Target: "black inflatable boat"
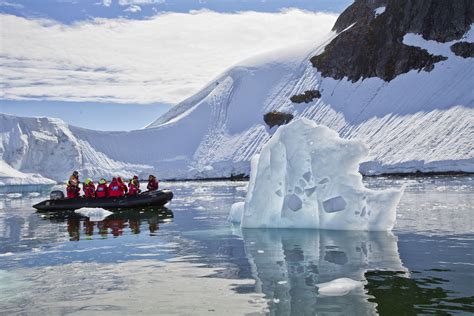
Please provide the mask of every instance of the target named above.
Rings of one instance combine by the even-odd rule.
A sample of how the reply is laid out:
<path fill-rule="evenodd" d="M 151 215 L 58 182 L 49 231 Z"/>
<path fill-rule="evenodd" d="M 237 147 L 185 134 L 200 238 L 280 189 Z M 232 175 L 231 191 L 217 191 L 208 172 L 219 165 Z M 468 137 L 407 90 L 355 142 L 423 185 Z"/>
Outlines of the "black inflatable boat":
<path fill-rule="evenodd" d="M 39 203 L 32 206 L 39 211 L 57 211 L 74 210 L 82 208 L 102 208 L 108 210 L 116 210 L 149 207 L 157 207 L 162 206 L 169 202 L 173 197 L 173 193 L 168 190 L 161 190 L 157 191 L 149 191 L 133 196 L 98 198 L 87 199 L 82 197 L 80 198 L 67 199 L 63 198 L 57 198 L 57 195 L 51 194 L 51 199 Z"/>

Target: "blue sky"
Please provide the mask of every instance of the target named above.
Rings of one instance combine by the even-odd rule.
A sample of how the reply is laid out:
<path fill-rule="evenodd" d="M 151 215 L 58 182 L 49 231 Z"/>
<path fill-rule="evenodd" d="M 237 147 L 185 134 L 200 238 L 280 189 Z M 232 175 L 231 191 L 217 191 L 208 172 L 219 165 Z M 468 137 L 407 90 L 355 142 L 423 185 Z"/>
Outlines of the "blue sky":
<path fill-rule="evenodd" d="M 142 128 L 167 111 L 172 106 L 167 104 L 124 104 L 97 102 L 78 102 L 56 101 L 22 101 L 0 100 L 0 113 L 8 114 L 25 117 L 52 117 L 59 118 L 72 125 L 78 126 L 91 129 L 106 130 L 127 131 Z"/>
<path fill-rule="evenodd" d="M 0 0 L 0 24 L 2 28 L 0 52 L 0 112 L 22 116 L 45 116 L 58 117 L 73 125 L 102 130 L 132 129 L 140 128 L 154 120 L 170 107 L 195 93 L 225 70 L 240 61 L 258 54 L 289 47 L 302 43 L 318 43 L 327 35 L 338 15 L 352 1 L 330 0 L 272 0 L 262 1 L 240 0 L 5 0 Z"/>
<path fill-rule="evenodd" d="M 298 8 L 313 11 L 321 11 L 339 13 L 353 1 L 347 0 L 0 0 L 0 12 L 31 18 L 46 18 L 56 20 L 65 23 L 70 23 L 98 17 L 103 18 L 115 18 L 122 17 L 130 19 L 142 19 L 154 16 L 158 12 L 188 12 L 192 10 L 206 9 L 218 12 L 256 11 L 261 12 L 277 12 L 285 8 Z"/>

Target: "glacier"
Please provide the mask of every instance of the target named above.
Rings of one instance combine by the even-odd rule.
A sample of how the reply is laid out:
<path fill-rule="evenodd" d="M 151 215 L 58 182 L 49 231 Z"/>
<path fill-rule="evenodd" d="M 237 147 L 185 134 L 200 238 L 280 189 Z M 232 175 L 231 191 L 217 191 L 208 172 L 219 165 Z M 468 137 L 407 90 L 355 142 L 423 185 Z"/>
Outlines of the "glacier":
<path fill-rule="evenodd" d="M 260 154 L 254 156 L 246 199 L 243 206 L 241 202 L 232 207 L 229 220 L 240 223 L 242 228 L 312 228 L 340 230 L 390 231 L 396 222 L 396 208 L 401 198 L 404 189 L 371 190 L 364 187 L 358 168 L 360 162 L 368 153 L 368 149 L 364 143 L 358 140 L 342 140 L 335 131 L 305 118 L 301 118 L 279 128 L 274 135 L 263 147 Z"/>
<path fill-rule="evenodd" d="M 404 40 L 407 44 L 424 48 L 431 52 L 441 50 L 448 59 L 435 64 L 430 72 L 413 70 L 387 82 L 376 77 L 354 82 L 323 77 L 309 61 L 310 57 L 323 52 L 326 45 L 339 35 L 332 31 L 320 45 L 308 44 L 257 56 L 231 67 L 196 94 L 178 104 L 144 129 L 127 132 L 102 132 L 71 126 L 58 119 L 46 118 L 24 118 L 0 114 L 0 155 L 1 167 L 0 182 L 65 181 L 72 170 L 79 170 L 83 177 L 105 177 L 155 174 L 161 179 L 187 179 L 225 177 L 240 174 L 250 175 L 250 160 L 275 133 L 275 128 L 269 129 L 263 120 L 263 115 L 273 110 L 291 113 L 296 118 L 305 118 L 334 129 L 345 139 L 360 139 L 368 145 L 370 153 L 360 165 L 360 171 L 365 175 L 424 172 L 474 172 L 473 124 L 474 110 L 474 65 L 471 59 L 457 56 L 445 47 L 460 41 L 474 41 L 472 29 L 461 40 L 437 45 L 414 34 L 408 34 Z M 294 104 L 289 97 L 315 89 L 321 92 L 321 97 L 308 103 Z"/>

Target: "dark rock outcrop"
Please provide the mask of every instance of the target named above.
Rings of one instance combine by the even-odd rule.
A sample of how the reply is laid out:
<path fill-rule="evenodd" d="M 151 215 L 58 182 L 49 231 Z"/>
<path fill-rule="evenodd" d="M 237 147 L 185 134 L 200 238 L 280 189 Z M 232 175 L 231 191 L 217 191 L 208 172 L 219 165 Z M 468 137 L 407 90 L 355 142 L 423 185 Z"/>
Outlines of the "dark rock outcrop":
<path fill-rule="evenodd" d="M 274 126 L 278 126 L 286 124 L 290 122 L 294 117 L 291 113 L 287 113 L 275 111 L 271 111 L 273 112 L 266 113 L 263 118 L 264 118 L 265 123 L 271 128 Z"/>
<path fill-rule="evenodd" d="M 379 77 L 386 81 L 390 81 L 400 74 L 413 70 L 420 70 L 431 71 L 436 63 L 448 58 L 440 55 L 432 55 L 422 48 L 405 45 L 403 41 L 404 34 L 413 33 L 421 34 L 424 39 L 445 42 L 461 38 L 469 29 L 474 18 L 474 1 L 469 0 L 357 0 L 342 13 L 336 22 L 333 30 L 340 33 L 332 42 L 327 45 L 323 53 L 311 58 L 311 62 L 324 76 L 339 79 L 346 77 L 350 80 L 356 81 L 362 78 Z M 385 5 L 385 11 L 376 17 L 375 9 Z"/>
<path fill-rule="evenodd" d="M 360 25 L 368 25 L 375 17 L 374 10 L 380 7 L 383 7 L 387 5 L 388 0 L 369 0 L 363 1 L 357 0 L 345 10 L 341 14 L 338 18 L 334 26 L 333 25 L 333 30 L 339 33 L 352 25 L 352 24 L 357 23 Z"/>
<path fill-rule="evenodd" d="M 321 94 L 319 90 L 308 90 L 304 92 L 304 93 L 296 95 L 294 95 L 289 99 L 294 103 L 309 103 L 313 101 L 315 99 L 317 99 L 321 97 Z"/>
<path fill-rule="evenodd" d="M 460 42 L 453 44 L 450 48 L 453 53 L 458 56 L 465 58 L 473 58 L 474 56 L 474 43 L 468 42 Z"/>

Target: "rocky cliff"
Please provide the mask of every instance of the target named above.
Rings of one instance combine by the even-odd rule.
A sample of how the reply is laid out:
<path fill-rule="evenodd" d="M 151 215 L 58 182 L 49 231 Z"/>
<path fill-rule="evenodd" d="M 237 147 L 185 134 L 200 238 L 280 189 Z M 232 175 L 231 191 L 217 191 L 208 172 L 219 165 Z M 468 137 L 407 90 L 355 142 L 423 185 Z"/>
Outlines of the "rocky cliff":
<path fill-rule="evenodd" d="M 312 63 L 324 76 L 339 79 L 346 77 L 354 82 L 362 78 L 378 77 L 386 81 L 390 81 L 400 74 L 415 70 L 431 71 L 436 63 L 447 59 L 447 56 L 430 53 L 424 49 L 404 44 L 403 39 L 407 33 L 421 34 L 425 40 L 433 40 L 442 43 L 461 39 L 469 29 L 474 19 L 474 0 L 358 0 L 341 14 L 334 26 L 333 30 L 340 34 L 325 48 L 324 52 L 311 58 Z"/>

